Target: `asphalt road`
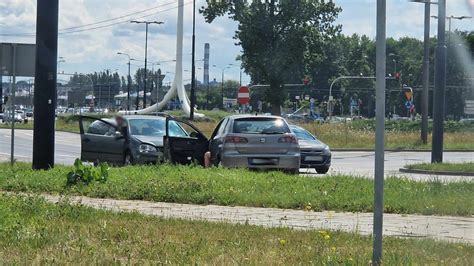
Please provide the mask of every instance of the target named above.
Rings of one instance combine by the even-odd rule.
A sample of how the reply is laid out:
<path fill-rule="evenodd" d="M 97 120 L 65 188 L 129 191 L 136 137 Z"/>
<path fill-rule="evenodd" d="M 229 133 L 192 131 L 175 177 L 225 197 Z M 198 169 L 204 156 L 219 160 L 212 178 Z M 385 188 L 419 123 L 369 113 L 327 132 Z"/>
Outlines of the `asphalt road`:
<path fill-rule="evenodd" d="M 425 162 L 430 162 L 430 152 L 385 152 L 385 176 L 395 176 L 406 177 L 417 180 L 432 180 L 437 179 L 445 181 L 474 180 L 474 177 L 450 176 L 435 176 L 419 174 L 411 174 L 401 173 L 397 170 L 407 164 Z M 329 174 L 347 174 L 368 177 L 373 177 L 374 167 L 374 152 L 333 152 L 332 166 Z M 80 157 L 80 138 L 79 134 L 60 132 L 56 132 L 56 151 L 55 158 L 56 164 L 60 164 L 71 165 L 75 159 Z M 16 130 L 15 135 L 15 160 L 27 162 L 32 161 L 32 146 L 33 130 Z M 6 129 L 0 129 L 0 161 L 8 161 L 10 157 L 10 130 Z M 444 161 L 451 162 L 474 161 L 474 152 L 448 152 L 444 154 Z M 301 173 L 313 176 L 316 172 L 312 169 L 301 169 Z"/>

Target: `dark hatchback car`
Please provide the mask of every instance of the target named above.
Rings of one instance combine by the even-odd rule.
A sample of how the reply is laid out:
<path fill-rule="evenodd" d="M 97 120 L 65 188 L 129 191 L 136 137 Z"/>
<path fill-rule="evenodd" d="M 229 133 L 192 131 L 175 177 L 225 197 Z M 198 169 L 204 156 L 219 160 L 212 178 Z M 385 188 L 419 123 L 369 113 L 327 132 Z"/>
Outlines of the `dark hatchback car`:
<path fill-rule="evenodd" d="M 315 168 L 316 172 L 323 174 L 328 172 L 330 168 L 331 164 L 331 154 L 329 146 L 320 141 L 313 135 L 309 132 L 303 128 L 295 125 L 290 125 L 292 132 L 297 136 L 300 147 L 301 157 L 301 161 L 300 168 Z"/>
<path fill-rule="evenodd" d="M 80 116 L 79 122 L 81 138 L 81 160 L 92 162 L 105 162 L 116 165 L 160 163 L 166 160 L 173 163 L 187 164 L 196 161 L 200 164 L 204 165 L 204 154 L 208 149 L 209 142 L 205 136 L 195 127 L 192 124 L 169 117 L 159 116 L 125 116 L 112 119 L 102 119 L 84 116 Z"/>

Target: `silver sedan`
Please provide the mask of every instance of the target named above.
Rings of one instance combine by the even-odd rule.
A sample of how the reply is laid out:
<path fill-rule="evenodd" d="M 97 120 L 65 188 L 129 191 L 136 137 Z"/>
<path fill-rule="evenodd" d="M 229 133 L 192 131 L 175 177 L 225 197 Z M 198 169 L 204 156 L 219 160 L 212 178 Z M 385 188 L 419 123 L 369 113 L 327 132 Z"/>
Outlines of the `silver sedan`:
<path fill-rule="evenodd" d="M 235 115 L 224 118 L 215 129 L 210 139 L 211 162 L 215 165 L 221 165 L 225 167 L 239 167 L 269 169 L 282 169 L 296 174 L 299 170 L 300 164 L 300 150 L 296 136 L 291 131 L 287 123 L 282 117 L 275 116 Z"/>

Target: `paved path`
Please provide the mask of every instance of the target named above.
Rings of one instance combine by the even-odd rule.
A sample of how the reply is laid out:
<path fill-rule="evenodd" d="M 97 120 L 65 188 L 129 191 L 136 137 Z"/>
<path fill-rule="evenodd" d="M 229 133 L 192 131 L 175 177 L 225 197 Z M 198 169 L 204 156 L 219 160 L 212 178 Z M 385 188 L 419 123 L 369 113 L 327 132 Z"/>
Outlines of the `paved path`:
<path fill-rule="evenodd" d="M 257 225 L 267 227 L 287 227 L 302 230 L 321 229 L 354 232 L 369 236 L 372 232 L 372 221 L 373 217 L 371 213 L 339 213 L 327 211 L 323 212 L 317 212 L 268 208 L 240 207 L 231 207 L 211 205 L 197 205 L 125 200 L 99 199 L 76 196 L 68 196 L 67 199 L 74 204 L 78 203 L 98 209 L 106 209 L 116 211 L 136 211 L 143 214 L 167 218 L 174 218 Z M 474 244 L 474 217 L 431 216 L 384 214 L 384 235 L 402 237 L 425 238 Z M 65 198 L 59 196 L 43 195 L 49 202 L 56 203 Z"/>
<path fill-rule="evenodd" d="M 469 177 L 457 176 L 436 176 L 420 174 L 413 174 L 401 173 L 397 170 L 407 164 L 423 162 L 429 162 L 432 155 L 428 152 L 385 152 L 385 176 L 394 176 L 406 177 L 417 180 L 431 180 L 436 179 L 449 182 L 463 180 L 474 180 L 473 176 Z M 373 177 L 374 171 L 374 152 L 333 152 L 333 157 L 331 169 L 329 174 L 345 174 L 356 175 L 366 177 Z M 61 164 L 72 165 L 75 159 L 80 157 L 80 138 L 79 134 L 63 132 L 56 132 L 56 156 L 55 160 L 57 164 Z M 15 152 L 15 158 L 19 161 L 31 161 L 32 155 L 32 142 L 33 130 L 17 130 L 15 138 L 16 143 Z M 0 161 L 5 161 L 9 160 L 10 150 L 10 142 L 11 138 L 9 129 L 0 129 Z M 445 160 L 451 162 L 474 161 L 474 152 L 448 152 L 444 154 Z M 301 169 L 301 173 L 313 176 L 318 176 L 313 169 Z"/>

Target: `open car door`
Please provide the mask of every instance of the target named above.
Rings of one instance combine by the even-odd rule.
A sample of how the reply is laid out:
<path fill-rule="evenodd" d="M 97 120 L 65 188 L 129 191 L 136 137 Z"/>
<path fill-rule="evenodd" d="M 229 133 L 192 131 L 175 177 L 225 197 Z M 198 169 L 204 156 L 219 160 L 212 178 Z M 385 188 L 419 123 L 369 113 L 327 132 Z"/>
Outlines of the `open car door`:
<path fill-rule="evenodd" d="M 204 166 L 204 155 L 208 150 L 209 142 L 205 135 L 193 125 L 187 122 L 182 121 L 167 117 L 166 122 L 166 133 L 164 137 L 164 149 L 165 159 L 172 163 L 184 164 L 188 164 L 195 161 Z"/>
<path fill-rule="evenodd" d="M 119 132 L 117 128 L 112 122 L 92 117 L 80 116 L 79 119 L 79 123 L 81 139 L 81 161 L 98 162 L 106 162 L 112 164 L 122 164 L 124 160 L 125 141 L 125 137 Z"/>

